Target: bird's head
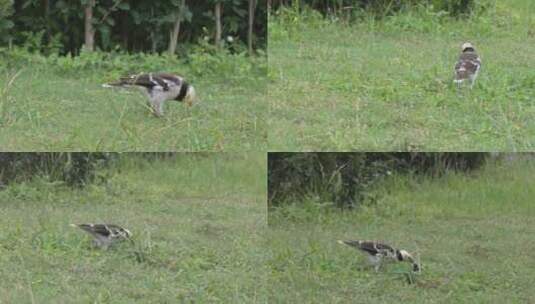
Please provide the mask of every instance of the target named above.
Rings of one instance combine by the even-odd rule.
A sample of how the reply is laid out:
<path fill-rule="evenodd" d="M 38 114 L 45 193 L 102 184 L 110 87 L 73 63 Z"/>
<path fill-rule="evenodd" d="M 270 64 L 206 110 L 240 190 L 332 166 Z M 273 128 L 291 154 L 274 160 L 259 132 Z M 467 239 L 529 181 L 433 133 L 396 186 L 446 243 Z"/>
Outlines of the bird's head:
<path fill-rule="evenodd" d="M 121 237 L 125 238 L 129 238 L 133 235 L 132 234 L 128 229 L 124 228 L 120 227 L 122 228 L 119 228 L 119 232 L 121 236 Z"/>
<path fill-rule="evenodd" d="M 463 43 L 461 47 L 462 51 L 462 52 L 471 51 L 475 51 L 475 49 L 473 45 L 469 42 L 464 42 L 466 43 Z"/>
<path fill-rule="evenodd" d="M 397 257 L 399 261 L 406 261 L 410 262 L 413 266 L 413 270 L 414 272 L 418 272 L 420 271 L 420 267 L 411 254 L 404 250 L 401 250 L 397 251 Z"/>
<path fill-rule="evenodd" d="M 407 261 L 414 262 L 414 260 L 412 256 L 407 251 L 403 250 L 399 250 L 397 253 L 398 260 L 401 261 Z"/>
<path fill-rule="evenodd" d="M 198 102 L 198 100 L 195 89 L 194 88 L 192 85 L 189 85 L 186 94 L 184 98 L 185 103 L 189 106 L 191 106 L 194 104 Z"/>

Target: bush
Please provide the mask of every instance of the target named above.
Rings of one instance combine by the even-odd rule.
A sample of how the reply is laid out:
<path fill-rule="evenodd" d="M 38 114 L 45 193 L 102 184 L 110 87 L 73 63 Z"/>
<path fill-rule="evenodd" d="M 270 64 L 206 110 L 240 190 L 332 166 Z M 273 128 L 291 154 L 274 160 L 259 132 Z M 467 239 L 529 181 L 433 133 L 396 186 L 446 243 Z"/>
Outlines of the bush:
<path fill-rule="evenodd" d="M 66 56 L 60 56 L 56 53 L 49 56 L 45 56 L 38 52 L 31 52 L 27 49 L 16 47 L 12 49 L 0 49 L 0 68 L 11 69 L 16 69 L 24 66 L 31 65 L 33 70 L 41 68 L 54 71 L 58 73 L 79 76 L 80 72 L 92 72 L 106 75 L 103 80 L 113 79 L 127 74 L 145 72 L 161 71 L 174 72 L 189 77 L 201 77 L 223 75 L 226 81 L 250 79 L 254 80 L 259 77 L 265 77 L 267 70 L 267 63 L 265 54 L 260 50 L 257 56 L 248 56 L 246 52 L 234 54 L 229 51 L 223 50 L 212 52 L 199 49 L 186 58 L 180 59 L 175 56 L 139 53 L 131 54 L 116 52 L 92 52 L 82 51 L 78 57 Z"/>
<path fill-rule="evenodd" d="M 277 206 L 297 201 L 310 200 L 321 202 L 332 202 L 340 208 L 351 208 L 369 199 L 368 192 L 378 181 L 395 172 L 435 177 L 440 176 L 449 170 L 468 172 L 482 166 L 487 156 L 487 153 L 271 153 L 268 159 L 268 197 L 270 206 Z"/>
<path fill-rule="evenodd" d="M 307 8 L 311 8 L 319 12 L 324 15 L 334 15 L 339 17 L 343 17 L 359 11 L 365 11 L 372 14 L 377 17 L 382 18 L 410 8 L 416 6 L 428 6 L 434 8 L 435 12 L 443 11 L 452 16 L 458 17 L 464 15 L 470 14 L 475 6 L 475 0 L 325 0 L 294 0 L 292 3 L 293 10 L 298 12 L 301 10 L 306 11 Z M 275 1 L 275 5 L 271 6 L 275 9 L 285 9 L 285 5 L 280 1 Z"/>
<path fill-rule="evenodd" d="M 10 20 L 8 20 L 8 17 L 12 15 L 14 11 L 13 8 L 13 0 L 0 0 L 0 42 L 5 42 L 9 41 L 10 37 L 8 34 L 9 29 L 11 29 L 14 25 L 14 23 Z"/>
<path fill-rule="evenodd" d="M 106 153 L 0 153 L 0 185 L 6 185 L 12 182 L 28 181 L 38 176 L 45 177 L 50 181 L 62 181 L 71 186 L 81 186 L 91 181 L 95 178 L 95 169 L 99 167 L 104 162 L 111 158 L 111 155 Z"/>

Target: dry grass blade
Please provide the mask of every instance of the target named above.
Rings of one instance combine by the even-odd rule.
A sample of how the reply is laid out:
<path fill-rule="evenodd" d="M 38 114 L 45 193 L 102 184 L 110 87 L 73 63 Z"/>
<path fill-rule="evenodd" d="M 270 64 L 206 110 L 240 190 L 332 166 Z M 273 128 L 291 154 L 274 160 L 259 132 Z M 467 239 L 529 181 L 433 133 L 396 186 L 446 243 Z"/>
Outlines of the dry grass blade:
<path fill-rule="evenodd" d="M 9 79 L 6 83 L 0 94 L 0 125 L 9 125 L 14 119 L 8 115 L 7 116 L 8 111 L 6 111 L 7 106 L 9 99 L 7 96 L 8 92 L 10 88 L 13 84 L 14 82 L 22 72 L 25 69 L 20 69 L 20 70 L 16 72 L 13 76 L 7 78 Z"/>
<path fill-rule="evenodd" d="M 16 78 L 21 74 L 24 69 L 21 69 L 13 75 L 6 84 L 2 93 L 2 96 L 4 96 L 6 95 L 8 90 L 12 85 Z"/>

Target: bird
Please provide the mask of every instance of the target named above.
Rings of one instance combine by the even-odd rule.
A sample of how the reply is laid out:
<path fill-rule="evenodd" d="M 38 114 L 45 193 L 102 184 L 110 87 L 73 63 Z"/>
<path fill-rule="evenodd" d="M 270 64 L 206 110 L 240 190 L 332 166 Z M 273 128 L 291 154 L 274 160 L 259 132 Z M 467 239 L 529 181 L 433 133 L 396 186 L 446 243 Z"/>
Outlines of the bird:
<path fill-rule="evenodd" d="M 135 86 L 141 88 L 146 94 L 148 98 L 148 105 L 152 108 L 153 112 L 157 117 L 161 117 L 164 113 L 163 109 L 165 101 L 174 100 L 184 102 L 189 106 L 193 105 L 197 100 L 196 92 L 193 86 L 186 81 L 183 77 L 168 73 L 142 73 L 119 78 L 118 82 L 102 84 L 102 86 L 107 88 L 116 87 L 130 87 Z"/>
<path fill-rule="evenodd" d="M 369 262 L 374 266 L 375 271 L 378 272 L 383 262 L 388 261 L 397 261 L 399 262 L 404 261 L 408 262 L 412 264 L 412 271 L 416 272 L 420 272 L 420 267 L 411 254 L 404 250 L 399 250 L 394 248 L 389 245 L 380 242 L 374 241 L 352 240 L 338 240 L 338 243 L 347 245 L 355 248 L 368 255 Z"/>
<path fill-rule="evenodd" d="M 455 82 L 459 88 L 463 82 L 470 79 L 470 88 L 472 88 L 481 68 L 481 59 L 478 55 L 473 45 L 469 42 L 464 42 L 461 47 L 461 53 L 457 62 L 455 66 L 455 73 L 454 84 Z"/>
<path fill-rule="evenodd" d="M 132 238 L 132 233 L 128 230 L 124 228 L 117 225 L 111 224 L 71 224 L 72 227 L 77 227 L 90 234 L 94 238 L 93 243 L 96 247 L 104 249 L 108 249 L 109 246 L 118 242 Z"/>

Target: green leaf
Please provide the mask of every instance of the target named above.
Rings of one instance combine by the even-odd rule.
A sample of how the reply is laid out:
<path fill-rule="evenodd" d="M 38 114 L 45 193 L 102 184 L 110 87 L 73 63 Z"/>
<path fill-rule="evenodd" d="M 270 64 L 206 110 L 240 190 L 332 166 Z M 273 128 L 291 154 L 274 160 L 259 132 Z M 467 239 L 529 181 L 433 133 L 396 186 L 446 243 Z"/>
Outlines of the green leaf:
<path fill-rule="evenodd" d="M 184 13 L 183 16 L 183 20 L 185 20 L 189 22 L 191 22 L 193 14 L 188 8 Z"/>
<path fill-rule="evenodd" d="M 110 25 L 110 26 L 114 26 L 115 24 L 115 22 L 113 18 L 109 17 L 106 18 L 106 23 Z"/>
<path fill-rule="evenodd" d="M 5 20 L 0 20 L 0 28 L 5 29 L 13 28 L 14 27 L 14 23 L 10 20 L 7 20 L 3 19 Z"/>
<path fill-rule="evenodd" d="M 35 1 L 31 0 L 28 0 L 26 1 L 22 4 L 22 9 L 25 9 L 29 6 L 35 3 L 32 3 Z"/>
<path fill-rule="evenodd" d="M 130 4 L 126 2 L 121 2 L 123 3 L 120 3 L 117 7 L 122 10 L 130 10 Z"/>
<path fill-rule="evenodd" d="M 240 9 L 236 7 L 233 9 L 235 13 L 239 16 L 243 18 L 244 17 L 248 15 L 248 11 L 244 9 Z"/>
<path fill-rule="evenodd" d="M 131 11 L 131 15 L 133 19 L 134 24 L 139 25 L 141 22 L 142 18 L 140 14 L 137 11 L 133 10 L 135 11 Z"/>
<path fill-rule="evenodd" d="M 107 12 L 107 10 L 100 6 L 97 6 L 96 9 L 100 14 L 105 15 Z"/>

